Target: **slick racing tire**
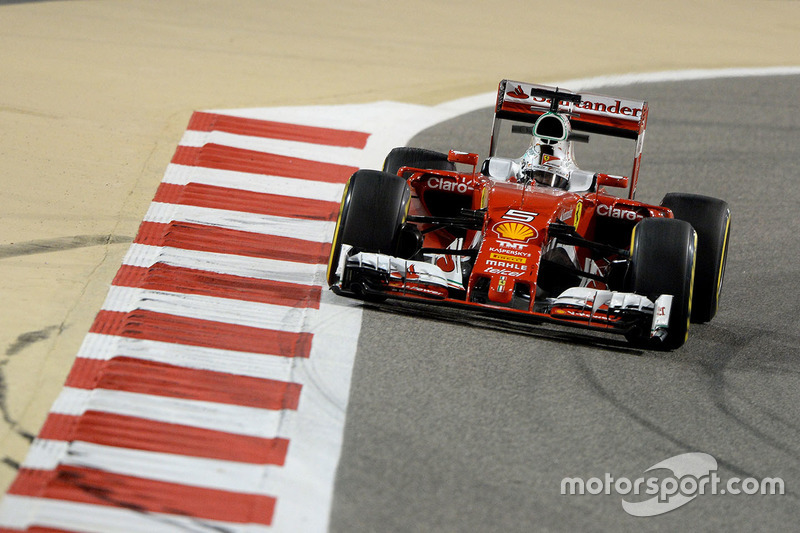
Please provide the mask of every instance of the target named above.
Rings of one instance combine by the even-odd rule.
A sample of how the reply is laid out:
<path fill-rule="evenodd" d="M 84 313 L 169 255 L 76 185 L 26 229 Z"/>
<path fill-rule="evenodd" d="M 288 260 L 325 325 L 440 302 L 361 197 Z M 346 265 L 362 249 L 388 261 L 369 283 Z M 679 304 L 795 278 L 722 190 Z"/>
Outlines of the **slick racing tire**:
<path fill-rule="evenodd" d="M 661 295 L 670 293 L 673 297 L 667 335 L 664 340 L 650 339 L 649 328 L 642 330 L 636 330 L 628 334 L 628 340 L 639 346 L 670 350 L 678 348 L 684 344 L 688 337 L 696 256 L 697 234 L 688 222 L 673 219 L 659 218 L 646 218 L 637 224 L 633 231 L 631 257 L 629 272 L 629 290 L 655 301 Z"/>
<path fill-rule="evenodd" d="M 718 308 L 725 270 L 730 229 L 730 210 L 727 202 L 715 198 L 693 194 L 677 193 L 668 193 L 660 204 L 672 210 L 675 218 L 689 222 L 698 234 L 697 261 L 691 321 L 697 323 L 707 322 L 714 318 Z"/>
<path fill-rule="evenodd" d="M 448 161 L 448 157 L 446 154 L 426 149 L 406 147 L 399 147 L 391 150 L 384 161 L 383 171 L 392 174 L 396 174 L 400 168 L 406 166 L 431 170 L 439 170 L 456 171 L 455 163 Z"/>
<path fill-rule="evenodd" d="M 345 188 L 331 248 L 327 272 L 328 285 L 336 285 L 339 280 L 336 272 L 343 243 L 352 246 L 354 250 L 394 255 L 397 247 L 400 234 L 407 215 L 410 195 L 410 189 L 405 180 L 397 176 L 374 170 L 359 170 L 350 177 Z"/>

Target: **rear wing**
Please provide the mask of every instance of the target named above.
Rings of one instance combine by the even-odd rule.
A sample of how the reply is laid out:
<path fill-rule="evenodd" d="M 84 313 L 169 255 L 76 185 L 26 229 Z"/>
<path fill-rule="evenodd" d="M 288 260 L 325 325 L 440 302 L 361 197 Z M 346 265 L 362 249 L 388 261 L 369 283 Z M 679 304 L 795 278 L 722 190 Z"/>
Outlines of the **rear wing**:
<path fill-rule="evenodd" d="M 649 107 L 645 101 L 618 98 L 587 92 L 578 93 L 553 87 L 509 80 L 502 80 L 499 85 L 490 151 L 490 155 L 495 155 L 496 149 L 495 141 L 499 124 L 498 119 L 505 119 L 533 124 L 543 114 L 551 110 L 552 100 L 548 95 L 558 95 L 559 101 L 557 112 L 567 115 L 573 130 L 631 139 L 636 141 L 636 146 L 630 183 L 629 198 L 634 198 L 637 183 Z"/>

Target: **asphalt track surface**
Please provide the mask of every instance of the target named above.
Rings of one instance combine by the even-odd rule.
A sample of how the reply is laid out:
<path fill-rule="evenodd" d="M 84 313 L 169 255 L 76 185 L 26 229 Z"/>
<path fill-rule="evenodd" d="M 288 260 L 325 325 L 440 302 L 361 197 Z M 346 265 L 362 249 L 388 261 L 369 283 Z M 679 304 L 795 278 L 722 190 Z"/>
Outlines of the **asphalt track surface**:
<path fill-rule="evenodd" d="M 797 234 L 800 218 L 796 148 L 800 139 L 800 76 L 642 84 L 594 89 L 605 94 L 644 98 L 651 106 L 637 199 L 657 203 L 669 191 L 693 192 L 725 198 L 732 208 L 732 232 L 720 312 L 709 325 L 693 325 L 686 346 L 669 354 L 630 349 L 622 340 L 549 326 L 534 327 L 480 318 L 458 311 L 388 303 L 378 306 L 366 304 L 351 390 L 343 450 L 334 495 L 331 531 L 429 531 L 788 530 L 796 528 L 800 498 L 800 248 Z M 559 492 L 564 477 L 642 477 L 651 465 L 685 452 L 704 452 L 717 458 L 720 479 L 781 477 L 787 490 L 784 496 L 701 495 L 682 507 L 657 517 L 635 518 L 622 511 L 620 494 L 571 496 Z M 408 144 L 446 151 L 450 148 L 486 153 L 492 113 L 488 108 L 456 118 L 419 134 Z M 588 168 L 578 151 L 578 164 Z"/>

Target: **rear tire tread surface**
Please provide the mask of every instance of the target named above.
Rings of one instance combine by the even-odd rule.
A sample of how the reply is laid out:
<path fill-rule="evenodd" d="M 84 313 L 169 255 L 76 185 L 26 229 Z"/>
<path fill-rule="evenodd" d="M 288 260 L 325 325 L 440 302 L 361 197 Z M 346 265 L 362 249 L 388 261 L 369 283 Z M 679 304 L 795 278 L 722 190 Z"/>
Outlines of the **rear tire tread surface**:
<path fill-rule="evenodd" d="M 730 229 L 730 210 L 727 202 L 713 197 L 684 193 L 668 193 L 660 204 L 671 209 L 675 218 L 689 222 L 698 234 L 697 262 L 691 321 L 697 323 L 709 322 L 717 313 L 726 263 Z"/>

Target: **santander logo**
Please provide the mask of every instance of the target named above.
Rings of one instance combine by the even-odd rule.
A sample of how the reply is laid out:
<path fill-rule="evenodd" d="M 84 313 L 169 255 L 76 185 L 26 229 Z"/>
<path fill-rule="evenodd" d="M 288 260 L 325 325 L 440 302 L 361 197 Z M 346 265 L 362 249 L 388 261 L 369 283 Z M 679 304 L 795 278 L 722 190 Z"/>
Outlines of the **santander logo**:
<path fill-rule="evenodd" d="M 624 118 L 638 120 L 642 115 L 641 102 L 625 101 L 593 94 L 591 95 L 582 95 L 582 101 L 573 107 L 577 110 L 581 109 L 595 113 L 616 116 L 620 118 Z M 535 107 L 549 107 L 551 99 L 543 97 L 534 97 L 524 91 L 522 86 L 518 84 L 513 90 L 507 90 L 505 96 L 511 98 L 528 102 L 533 102 Z M 559 106 L 568 109 L 570 105 L 568 102 L 561 102 Z"/>
<path fill-rule="evenodd" d="M 518 86 L 512 91 L 507 93 L 507 96 L 518 99 L 526 99 L 529 97 L 528 96 L 524 91 L 520 85 L 516 85 Z"/>

